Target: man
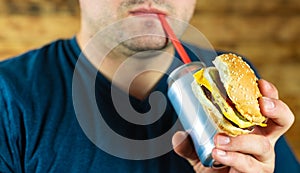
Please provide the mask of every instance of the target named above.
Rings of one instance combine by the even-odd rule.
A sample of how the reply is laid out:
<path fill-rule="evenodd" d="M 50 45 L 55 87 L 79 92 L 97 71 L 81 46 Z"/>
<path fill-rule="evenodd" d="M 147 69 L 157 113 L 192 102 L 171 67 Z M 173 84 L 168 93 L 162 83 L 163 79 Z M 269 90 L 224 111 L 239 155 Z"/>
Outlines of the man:
<path fill-rule="evenodd" d="M 276 88 L 264 79 L 259 81 L 260 90 L 264 96 L 260 101 L 261 110 L 263 114 L 269 118 L 267 128 L 255 130 L 253 134 L 232 138 L 219 134 L 215 138 L 216 147 L 213 151 L 212 157 L 218 162 L 228 166 L 224 169 L 216 170 L 202 166 L 185 132 L 177 132 L 173 138 L 173 144 L 180 157 L 171 150 L 159 150 L 172 141 L 161 142 L 159 147 L 154 147 L 154 142 L 142 143 L 165 135 L 177 119 L 173 108 L 165 101 L 156 98 L 151 102 L 152 91 L 159 91 L 165 93 L 167 88 L 165 73 L 170 70 L 176 60 L 167 56 L 175 52 L 166 38 L 157 17 L 157 13 L 165 14 L 173 27 L 176 23 L 171 18 L 188 22 L 192 16 L 197 0 L 80 0 L 81 16 L 81 29 L 74 39 L 66 40 L 58 40 L 37 50 L 34 50 L 4 62 L 0 63 L 0 97 L 1 117 L 0 136 L 1 140 L 0 149 L 0 172 L 173 172 L 273 172 L 275 166 L 277 171 L 298 169 L 298 164 L 282 138 L 277 150 L 279 157 L 288 161 L 289 168 L 285 169 L 287 164 L 275 165 L 275 144 L 282 134 L 286 132 L 293 122 L 294 117 L 291 111 L 282 101 L 278 100 L 278 94 Z M 130 123 L 130 117 L 119 117 L 126 114 L 137 114 L 146 118 L 134 123 Z M 104 119 L 109 128 L 104 124 L 99 124 L 99 117 Z M 177 33 L 183 32 L 183 27 L 175 27 Z M 125 104 L 124 95 L 129 100 L 130 105 Z M 150 119 L 160 113 L 162 118 Z M 152 104 L 158 105 L 153 112 Z M 150 112 L 150 117 L 142 116 Z M 93 107 L 96 103 L 97 110 Z M 115 133 L 120 134 L 113 137 Z M 131 148 L 128 143 L 132 144 Z"/>

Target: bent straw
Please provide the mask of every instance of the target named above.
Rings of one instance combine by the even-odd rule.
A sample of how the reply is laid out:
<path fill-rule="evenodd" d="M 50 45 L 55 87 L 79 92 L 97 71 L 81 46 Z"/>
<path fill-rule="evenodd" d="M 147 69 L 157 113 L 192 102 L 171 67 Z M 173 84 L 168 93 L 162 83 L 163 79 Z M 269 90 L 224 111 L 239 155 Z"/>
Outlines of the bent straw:
<path fill-rule="evenodd" d="M 191 61 L 188 55 L 183 47 L 181 43 L 176 36 L 172 29 L 169 25 L 165 18 L 165 15 L 161 14 L 158 14 L 158 17 L 163 27 L 169 38 L 173 44 L 176 50 L 180 56 L 182 61 L 186 64 L 191 62 Z"/>

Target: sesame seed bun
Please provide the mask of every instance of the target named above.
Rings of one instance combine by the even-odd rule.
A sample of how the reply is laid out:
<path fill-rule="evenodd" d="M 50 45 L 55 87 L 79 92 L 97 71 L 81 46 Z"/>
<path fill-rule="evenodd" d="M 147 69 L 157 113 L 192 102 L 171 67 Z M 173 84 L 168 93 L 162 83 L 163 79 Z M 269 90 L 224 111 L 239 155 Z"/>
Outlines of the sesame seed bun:
<path fill-rule="evenodd" d="M 234 54 L 224 54 L 217 57 L 213 62 L 219 73 L 220 78 L 226 90 L 228 96 L 235 105 L 236 109 L 250 122 L 261 123 L 267 119 L 261 114 L 258 101 L 258 98 L 262 96 L 259 90 L 257 82 L 257 78 L 253 71 L 247 63 L 243 61 L 241 57 Z"/>

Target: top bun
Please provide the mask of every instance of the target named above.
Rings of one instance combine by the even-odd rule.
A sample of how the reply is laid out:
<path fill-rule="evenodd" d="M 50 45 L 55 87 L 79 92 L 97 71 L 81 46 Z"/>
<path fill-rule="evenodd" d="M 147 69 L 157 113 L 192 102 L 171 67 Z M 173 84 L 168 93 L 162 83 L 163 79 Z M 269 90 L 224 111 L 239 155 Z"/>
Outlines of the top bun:
<path fill-rule="evenodd" d="M 267 119 L 261 114 L 258 101 L 258 98 L 262 96 L 259 90 L 257 82 L 257 78 L 252 70 L 249 65 L 238 56 L 230 53 L 231 54 L 224 54 L 217 57 L 213 62 L 219 73 L 222 82 L 226 90 L 228 96 L 235 105 L 236 109 L 241 113 L 241 115 L 249 121 L 255 123 L 262 123 Z"/>

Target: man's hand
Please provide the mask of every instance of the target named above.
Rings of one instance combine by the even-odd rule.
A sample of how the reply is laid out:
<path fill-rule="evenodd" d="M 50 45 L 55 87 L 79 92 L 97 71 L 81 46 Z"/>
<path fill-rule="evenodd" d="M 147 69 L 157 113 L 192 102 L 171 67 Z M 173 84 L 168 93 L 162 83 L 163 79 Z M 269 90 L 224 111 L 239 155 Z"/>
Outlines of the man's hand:
<path fill-rule="evenodd" d="M 264 80 L 259 80 L 258 82 L 260 90 L 263 96 L 259 101 L 262 114 L 268 118 L 267 127 L 256 127 L 254 131 L 250 134 L 237 136 L 238 137 L 230 137 L 223 134 L 217 134 L 214 139 L 215 145 L 216 146 L 213 150 L 212 155 L 215 160 L 216 161 L 227 166 L 226 168 L 217 170 L 204 167 L 199 160 L 192 144 L 190 137 L 187 137 L 187 132 L 177 132 L 173 137 L 173 144 L 175 152 L 184 158 L 188 160 L 196 172 L 212 173 L 243 172 L 247 173 L 260 172 L 274 172 L 275 156 L 274 147 L 276 142 L 282 134 L 284 134 L 291 126 L 294 121 L 294 115 L 286 104 L 279 99 L 278 92 L 274 85 Z"/>

